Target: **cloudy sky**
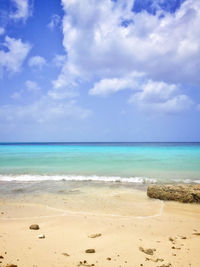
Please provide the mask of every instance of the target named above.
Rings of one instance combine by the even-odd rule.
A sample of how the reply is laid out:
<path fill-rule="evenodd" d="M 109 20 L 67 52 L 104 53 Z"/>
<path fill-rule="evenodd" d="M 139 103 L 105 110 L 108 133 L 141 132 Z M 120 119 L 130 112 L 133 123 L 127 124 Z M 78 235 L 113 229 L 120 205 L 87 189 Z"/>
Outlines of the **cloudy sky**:
<path fill-rule="evenodd" d="M 0 142 L 15 141 L 200 141 L 200 0 L 194 0 L 53 0 L 0 0 Z"/>

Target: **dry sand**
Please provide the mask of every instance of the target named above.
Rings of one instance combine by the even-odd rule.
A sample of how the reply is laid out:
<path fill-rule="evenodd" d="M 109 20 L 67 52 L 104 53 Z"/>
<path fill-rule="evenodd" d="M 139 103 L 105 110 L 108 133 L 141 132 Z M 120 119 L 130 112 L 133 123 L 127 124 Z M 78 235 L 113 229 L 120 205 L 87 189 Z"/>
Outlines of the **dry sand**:
<path fill-rule="evenodd" d="M 158 201 L 148 199 L 145 192 L 135 190 L 134 194 L 128 190 L 114 191 L 112 195 L 107 192 L 97 194 L 91 190 L 90 194 L 74 194 L 73 197 L 62 194 L 55 195 L 51 194 L 27 196 L 23 195 L 12 201 L 5 198 L 0 200 L 0 257 L 0 267 L 11 263 L 21 267 L 33 267 L 60 266 L 64 267 L 83 266 L 97 266 L 102 267 L 107 266 L 114 267 L 165 266 L 186 267 L 184 266 L 200 267 L 200 261 L 200 218 L 200 205 Z M 40 230 L 29 230 L 30 224 L 39 224 Z M 95 249 L 95 253 L 85 253 L 85 249 Z M 44 234 L 45 238 L 39 239 L 38 234 Z M 94 238 L 88 237 L 95 234 L 102 234 Z"/>

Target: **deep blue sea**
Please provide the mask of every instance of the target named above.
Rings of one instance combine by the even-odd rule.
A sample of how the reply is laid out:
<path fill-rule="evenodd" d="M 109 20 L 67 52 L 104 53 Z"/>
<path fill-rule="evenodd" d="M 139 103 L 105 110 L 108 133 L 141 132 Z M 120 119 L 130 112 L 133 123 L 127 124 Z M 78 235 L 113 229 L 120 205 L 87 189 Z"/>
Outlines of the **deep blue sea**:
<path fill-rule="evenodd" d="M 187 183 L 191 182 L 200 183 L 200 143 L 0 143 L 0 181 L 7 181 L 58 180 L 65 180 L 110 181 L 129 182 L 133 183 L 176 182 L 183 182 Z"/>

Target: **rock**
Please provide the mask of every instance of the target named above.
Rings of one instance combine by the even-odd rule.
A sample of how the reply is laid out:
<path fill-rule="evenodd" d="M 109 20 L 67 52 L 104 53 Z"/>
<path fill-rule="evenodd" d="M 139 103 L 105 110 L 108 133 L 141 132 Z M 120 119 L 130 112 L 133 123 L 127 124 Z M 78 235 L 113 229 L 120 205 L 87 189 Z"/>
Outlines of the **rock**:
<path fill-rule="evenodd" d="M 86 251 L 85 249 L 85 253 L 95 253 L 95 249 L 87 249 Z"/>
<path fill-rule="evenodd" d="M 99 237 L 103 234 L 100 233 L 96 233 L 98 234 L 94 234 L 87 236 L 90 238 L 94 238 Z"/>
<path fill-rule="evenodd" d="M 152 255 L 155 253 L 153 252 L 157 250 L 155 249 L 150 249 L 152 248 L 148 249 L 145 249 L 141 247 L 139 247 L 139 250 L 145 253 L 145 254 Z"/>
<path fill-rule="evenodd" d="M 4 259 L 5 258 L 1 255 L 0 254 L 0 259 Z"/>
<path fill-rule="evenodd" d="M 109 257 L 105 258 L 109 261 L 112 259 Z"/>
<path fill-rule="evenodd" d="M 170 200 L 182 202 L 187 203 L 191 203 L 195 202 L 196 203 L 200 203 L 200 185 L 150 185 L 147 190 L 147 194 L 150 198 L 154 198 L 164 200 Z"/>
<path fill-rule="evenodd" d="M 153 258 L 148 258 L 146 257 L 145 259 L 146 261 L 159 262 L 159 261 L 162 262 L 165 260 L 161 258 L 151 259 Z"/>
<path fill-rule="evenodd" d="M 38 236 L 39 239 L 44 239 L 45 237 L 45 235 L 43 234 L 41 234 L 39 235 Z"/>
<path fill-rule="evenodd" d="M 29 228 L 29 229 L 34 230 L 39 230 L 40 229 L 38 224 L 32 224 Z"/>
<path fill-rule="evenodd" d="M 196 232 L 194 233 L 193 234 L 193 235 L 200 236 L 200 233 Z"/>
<path fill-rule="evenodd" d="M 173 246 L 170 248 L 175 249 L 176 249 L 180 250 L 181 248 Z"/>
<path fill-rule="evenodd" d="M 67 256 L 71 256 L 67 253 L 62 253 L 62 255 Z"/>
<path fill-rule="evenodd" d="M 6 267 L 17 267 L 17 265 L 13 264 L 7 264 Z"/>

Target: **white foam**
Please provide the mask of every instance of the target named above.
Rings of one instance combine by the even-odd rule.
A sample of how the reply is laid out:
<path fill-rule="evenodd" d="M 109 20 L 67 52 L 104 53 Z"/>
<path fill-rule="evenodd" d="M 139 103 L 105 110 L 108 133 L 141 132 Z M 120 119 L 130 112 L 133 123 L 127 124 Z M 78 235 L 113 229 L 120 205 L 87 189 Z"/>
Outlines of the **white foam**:
<path fill-rule="evenodd" d="M 158 181 L 155 179 L 144 177 L 128 177 L 108 176 L 100 176 L 94 175 L 90 176 L 76 175 L 31 175 L 25 174 L 23 175 L 0 175 L 0 181 L 27 181 L 25 182 L 32 181 L 59 181 L 63 180 L 68 181 L 95 181 L 112 182 L 133 183 L 140 183 L 138 184 L 147 183 L 155 183 Z"/>
<path fill-rule="evenodd" d="M 182 179 L 175 179 L 172 181 L 179 183 L 179 182 L 182 183 L 189 184 L 193 183 L 200 184 L 200 180 L 185 179 L 180 180 Z"/>

